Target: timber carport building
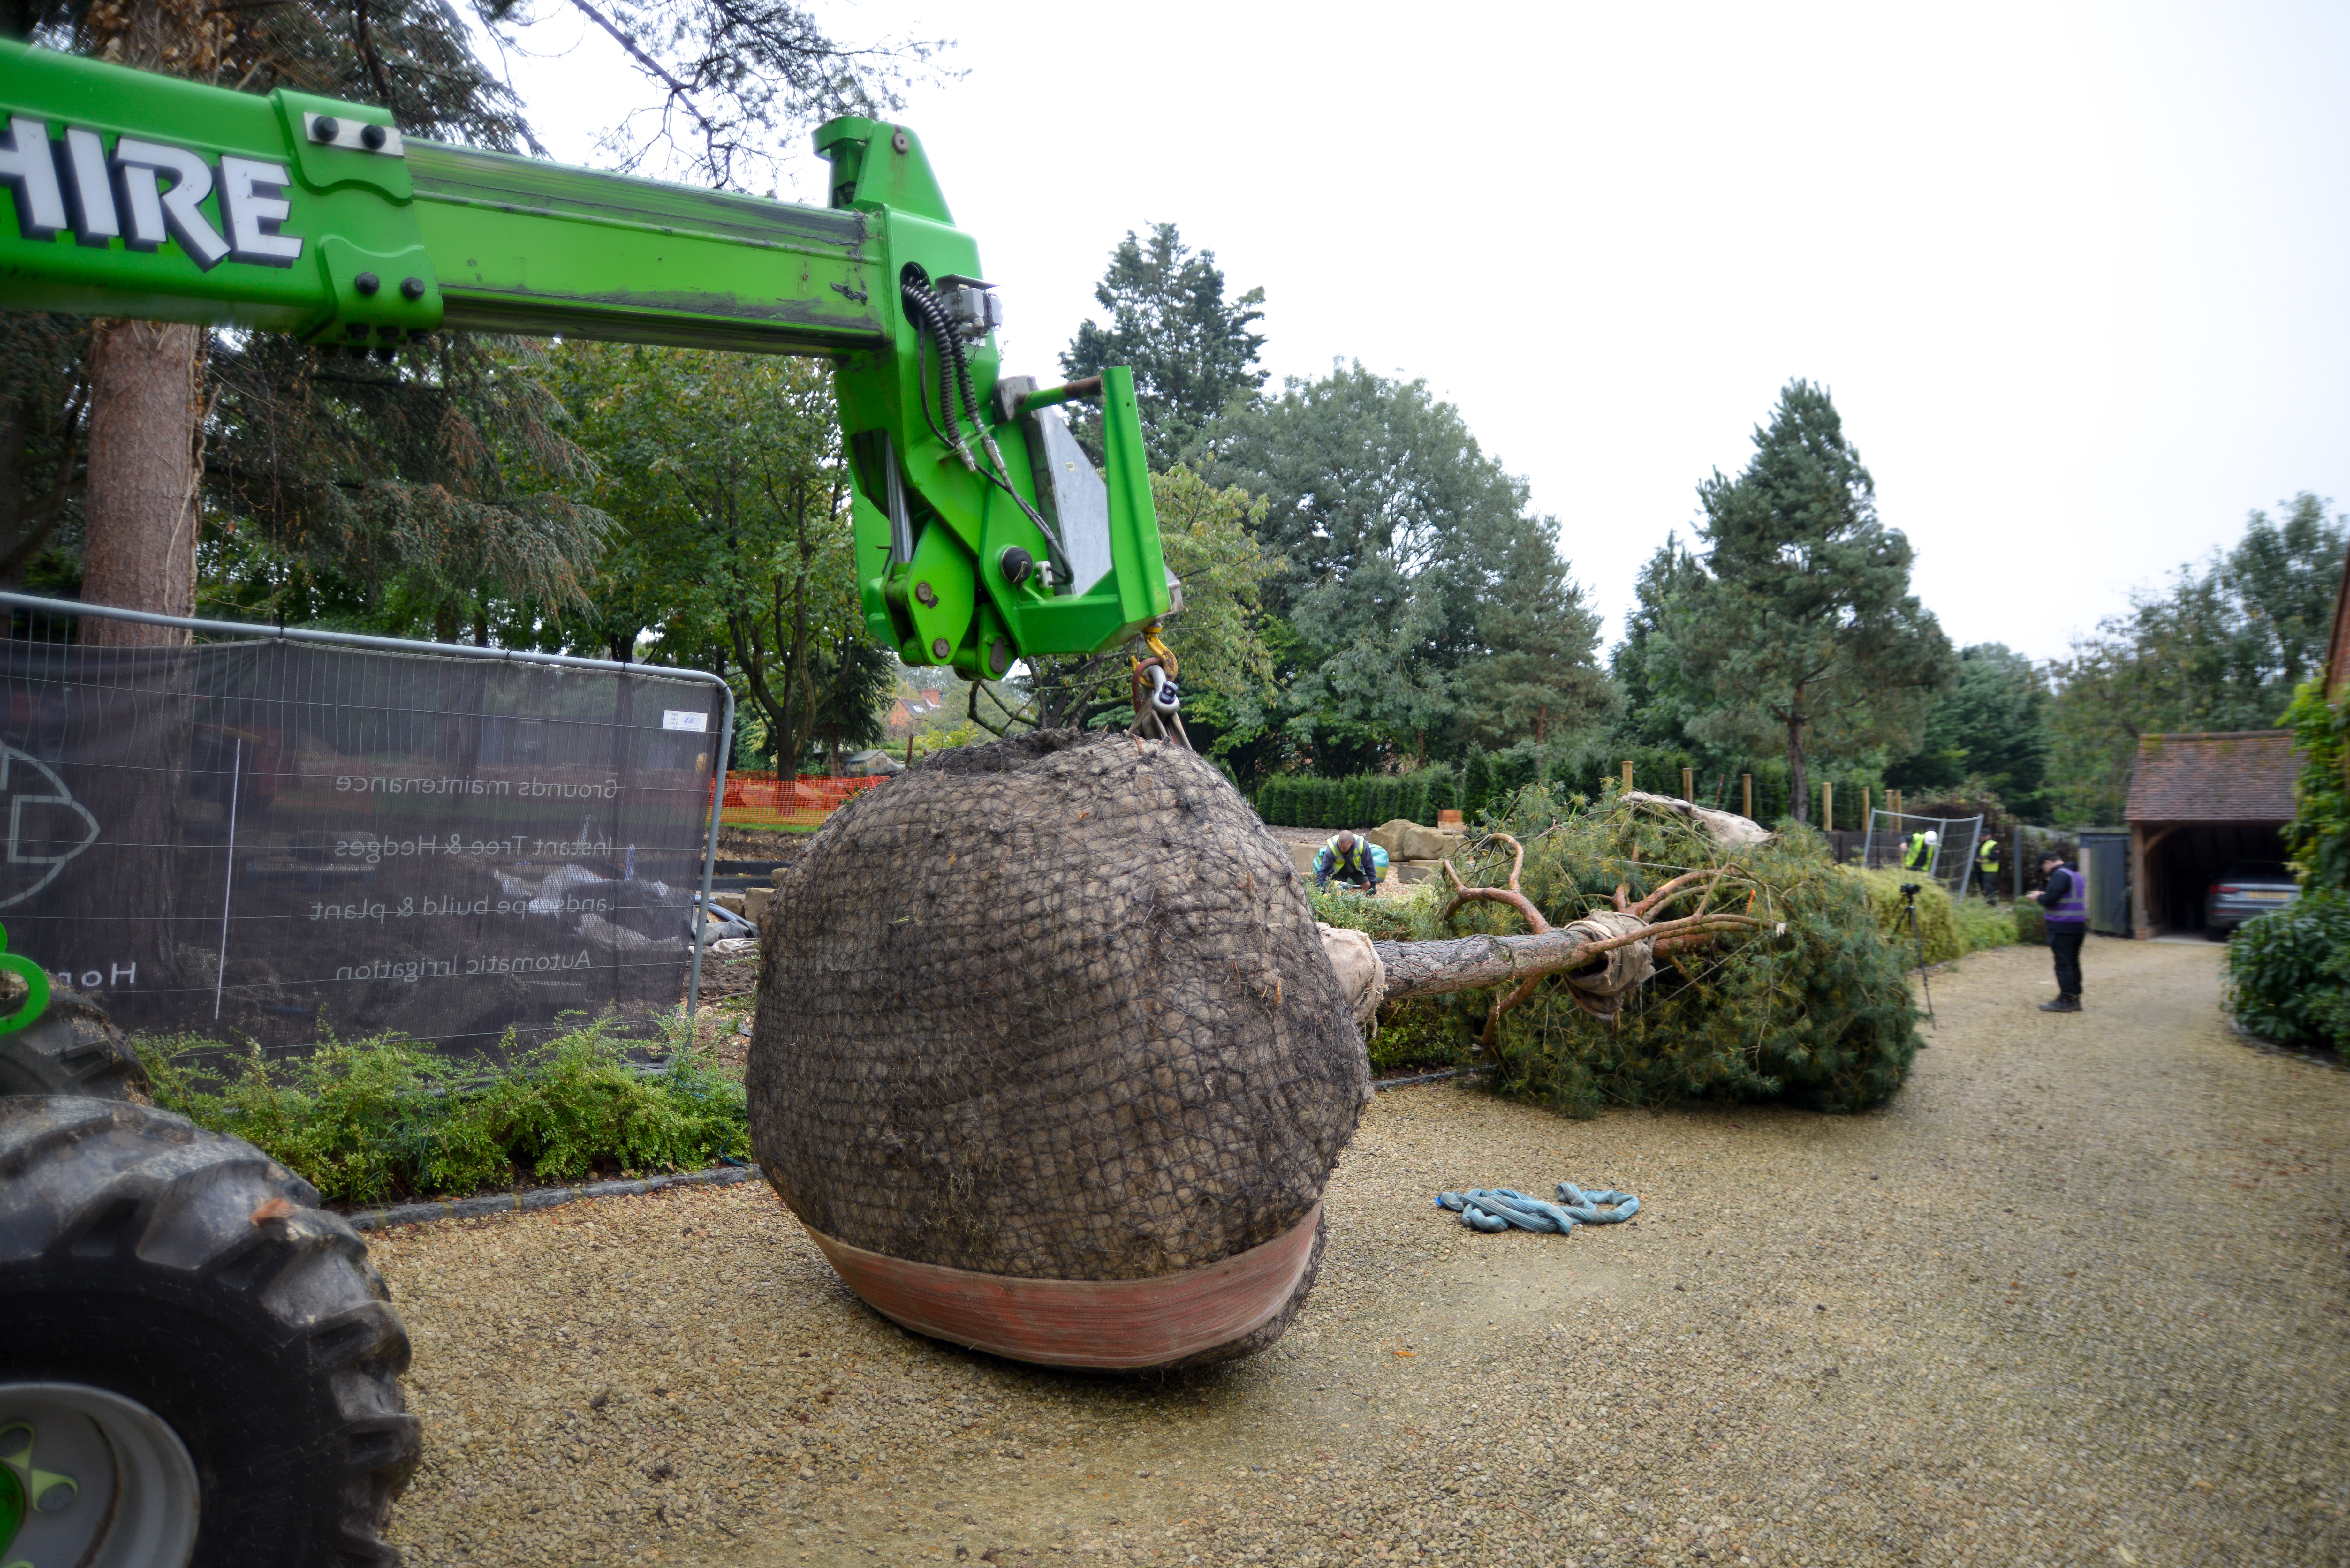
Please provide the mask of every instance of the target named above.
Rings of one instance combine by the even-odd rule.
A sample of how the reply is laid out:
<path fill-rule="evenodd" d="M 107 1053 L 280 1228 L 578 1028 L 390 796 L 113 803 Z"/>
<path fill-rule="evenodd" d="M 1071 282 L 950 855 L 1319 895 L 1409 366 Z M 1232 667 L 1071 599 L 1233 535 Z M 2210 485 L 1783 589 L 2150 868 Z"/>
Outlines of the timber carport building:
<path fill-rule="evenodd" d="M 2202 929 L 2206 889 L 2239 862 L 2277 862 L 2286 858 L 2282 831 L 2295 815 L 2294 785 L 2302 766 L 2291 730 L 2277 730 L 2142 735 L 2125 812 L 2129 836 L 2130 933 L 2142 938 Z"/>

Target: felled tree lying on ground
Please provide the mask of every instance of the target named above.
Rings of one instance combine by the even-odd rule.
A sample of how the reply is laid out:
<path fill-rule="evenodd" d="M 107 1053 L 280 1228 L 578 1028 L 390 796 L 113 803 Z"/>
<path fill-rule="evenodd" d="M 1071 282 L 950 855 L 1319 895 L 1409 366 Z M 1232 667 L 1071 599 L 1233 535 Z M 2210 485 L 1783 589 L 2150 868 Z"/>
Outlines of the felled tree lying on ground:
<path fill-rule="evenodd" d="M 1496 1063 L 1503 1091 L 1585 1113 L 1608 1104 L 1649 1104 L 1683 1099 L 1780 1100 L 1831 1112 L 1866 1109 L 1899 1089 L 1919 1043 L 1901 953 L 1880 934 L 1861 880 L 1835 868 L 1819 836 L 1800 828 L 1730 850 L 1670 814 L 1607 796 L 1587 805 L 1529 788 L 1500 822 L 1461 868 L 1471 888 L 1502 888 L 1511 882 L 1513 841 L 1524 846 L 1516 883 L 1530 906 L 1555 928 L 1603 914 L 1651 898 L 1679 879 L 1683 889 L 1720 882 L 1711 909 L 1762 921 L 1758 929 L 1689 933 L 1704 939 L 1679 948 L 1661 926 L 1653 979 L 1625 995 L 1613 1023 L 1602 1018 L 1566 974 L 1543 977 L 1495 1018 L 1492 992 L 1403 1001 L 1393 1021 L 1418 1032 L 1448 1026 L 1459 1044 Z M 1412 934 L 1422 944 L 1482 935 L 1522 937 L 1529 923 L 1509 901 L 1438 894 L 1420 902 Z M 1658 921 L 1700 913 L 1695 901 L 1650 912 Z M 1389 995 L 1411 997 L 1396 985 L 1390 966 Z"/>

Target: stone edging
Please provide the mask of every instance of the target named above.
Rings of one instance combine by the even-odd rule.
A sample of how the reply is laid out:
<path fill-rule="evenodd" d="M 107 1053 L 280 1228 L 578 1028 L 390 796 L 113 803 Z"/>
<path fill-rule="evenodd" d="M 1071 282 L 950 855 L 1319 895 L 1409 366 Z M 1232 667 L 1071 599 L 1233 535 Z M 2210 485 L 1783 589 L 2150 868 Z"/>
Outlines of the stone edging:
<path fill-rule="evenodd" d="M 442 1220 L 547 1209 L 587 1199 L 640 1195 L 671 1188 L 730 1185 L 758 1179 L 762 1173 L 756 1165 L 747 1165 L 646 1178 L 642 1179 L 600 1182 L 580 1187 L 550 1188 L 484 1195 L 452 1201 L 418 1203 L 347 1212 L 344 1217 L 356 1230 L 366 1231 Z"/>

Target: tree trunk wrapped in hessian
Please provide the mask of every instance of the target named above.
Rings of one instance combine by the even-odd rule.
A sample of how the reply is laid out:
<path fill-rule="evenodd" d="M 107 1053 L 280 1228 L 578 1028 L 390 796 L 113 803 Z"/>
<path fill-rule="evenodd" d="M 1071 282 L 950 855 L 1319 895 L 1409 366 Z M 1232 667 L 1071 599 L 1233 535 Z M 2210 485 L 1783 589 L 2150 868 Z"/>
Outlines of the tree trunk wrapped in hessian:
<path fill-rule="evenodd" d="M 1311 1287 L 1321 1251 L 1321 1193 L 1368 1095 L 1367 1061 L 1290 857 L 1216 769 L 1178 744 L 1049 732 L 944 753 L 843 807 L 785 876 L 770 922 L 748 1082 L 756 1153 L 771 1181 L 851 1285 L 881 1311 L 924 1334 L 1043 1364 L 1134 1368 L 1198 1364 L 1250 1353 L 1278 1337 Z"/>

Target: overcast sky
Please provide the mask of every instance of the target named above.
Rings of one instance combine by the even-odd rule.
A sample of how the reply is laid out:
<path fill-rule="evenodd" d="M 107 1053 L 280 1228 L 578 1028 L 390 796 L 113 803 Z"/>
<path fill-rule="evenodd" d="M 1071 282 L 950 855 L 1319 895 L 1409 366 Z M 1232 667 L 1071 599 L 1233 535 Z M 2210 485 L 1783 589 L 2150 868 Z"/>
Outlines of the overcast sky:
<path fill-rule="evenodd" d="M 2343 283 L 2350 168 L 2350 6 L 2316 5 L 1472 6 L 1288 5 L 851 5 L 816 3 L 842 41 L 946 36 L 959 80 L 916 85 L 900 118 L 922 135 L 953 210 L 1005 297 L 1004 367 L 1050 379 L 1118 236 L 1159 220 L 1215 254 L 1233 291 L 1266 288 L 1265 360 L 1277 377 L 1322 375 L 1335 358 L 1429 382 L 1558 523 L 1564 552 L 1617 639 L 1638 567 L 1673 529 L 1687 536 L 1700 478 L 1742 466 L 1781 386 L 1798 376 L 1827 384 L 1877 487 L 1880 514 L 1918 546 L 1917 589 L 1959 644 L 1997 640 L 2045 659 L 2183 561 L 2234 541 L 2247 512 L 2307 489 L 2350 504 L 2350 293 Z M 596 134 L 648 93 L 605 36 L 548 0 L 509 65 L 542 140 L 565 161 L 597 163 Z M 822 201 L 821 164 L 807 155 L 783 180 L 785 199 Z"/>

